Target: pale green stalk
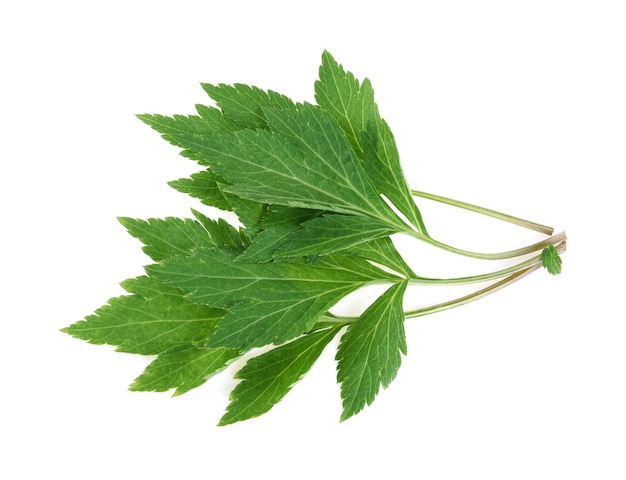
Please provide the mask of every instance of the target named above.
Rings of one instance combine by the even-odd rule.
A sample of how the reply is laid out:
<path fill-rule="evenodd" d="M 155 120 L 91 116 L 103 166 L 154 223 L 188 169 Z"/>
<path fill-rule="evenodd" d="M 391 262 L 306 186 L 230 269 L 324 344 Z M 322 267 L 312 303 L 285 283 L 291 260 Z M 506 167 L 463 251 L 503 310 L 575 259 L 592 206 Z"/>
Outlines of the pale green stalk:
<path fill-rule="evenodd" d="M 415 231 L 405 232 L 416 238 L 441 249 L 457 254 L 477 259 L 494 260 L 499 260 L 513 258 L 523 255 L 533 253 L 549 246 L 554 245 L 566 240 L 566 236 L 564 232 L 558 234 L 531 245 L 522 248 L 504 252 L 490 253 L 475 252 L 462 249 L 451 246 Z"/>
<path fill-rule="evenodd" d="M 488 280 L 487 276 L 491 276 L 493 280 L 499 275 L 508 270 L 513 272 L 498 282 L 476 291 L 449 301 L 444 302 L 414 310 L 408 311 L 404 313 L 405 319 L 420 317 L 461 306 L 484 297 L 501 289 L 517 281 L 542 267 L 540 256 L 539 256 L 509 268 L 489 274 L 453 279 L 429 279 L 439 284 L 446 285 L 469 283 L 474 283 Z M 337 316 L 329 312 L 321 318 L 315 325 L 311 331 L 338 325 L 348 325 L 356 321 L 358 317 Z M 556 246 L 560 255 L 566 250 L 566 243 L 563 241 Z M 476 279 L 473 281 L 464 281 L 469 279 Z M 475 280 L 481 277 L 483 280 Z"/>
<path fill-rule="evenodd" d="M 475 252 L 455 247 L 435 239 L 425 232 L 409 229 L 401 231 L 402 232 L 436 247 L 453 253 L 472 258 L 490 260 L 499 260 L 512 258 L 536 252 L 551 245 L 555 245 L 567 239 L 564 232 L 558 234 L 531 245 L 517 249 L 503 252 L 493 253 Z M 413 195 L 419 197 L 428 199 L 488 216 L 526 228 L 548 235 L 552 235 L 554 230 L 553 228 L 496 211 L 460 201 L 437 195 L 415 190 L 411 190 Z"/>
<path fill-rule="evenodd" d="M 554 231 L 553 227 L 546 226 L 493 210 L 460 201 L 437 195 L 425 192 L 415 190 L 411 190 L 411 193 L 415 196 L 428 199 L 449 205 L 464 209 L 495 218 L 504 221 L 532 230 L 548 235 L 552 235 Z"/>
<path fill-rule="evenodd" d="M 451 278 L 430 278 L 420 277 L 409 280 L 410 284 L 419 285 L 458 285 L 478 283 L 498 279 L 521 271 L 527 268 L 542 264 L 541 255 L 537 255 L 527 260 L 501 270 L 496 271 L 483 274 L 463 277 Z M 557 245 L 557 249 L 560 248 L 561 244 Z"/>

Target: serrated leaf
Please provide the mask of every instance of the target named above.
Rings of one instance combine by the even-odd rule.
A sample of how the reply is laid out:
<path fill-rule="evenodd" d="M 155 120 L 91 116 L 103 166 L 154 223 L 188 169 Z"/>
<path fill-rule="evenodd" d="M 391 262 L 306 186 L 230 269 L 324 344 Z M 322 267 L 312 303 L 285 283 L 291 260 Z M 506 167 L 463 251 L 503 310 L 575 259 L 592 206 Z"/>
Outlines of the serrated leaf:
<path fill-rule="evenodd" d="M 187 133 L 203 135 L 215 135 L 232 132 L 241 129 L 219 110 L 215 108 L 203 106 L 197 106 L 202 116 L 192 115 L 178 115 L 168 116 L 156 114 L 138 114 L 137 117 L 145 123 L 164 136 L 166 140 L 172 141 L 170 134 L 177 133 Z"/>
<path fill-rule="evenodd" d="M 200 112 L 202 112 L 202 116 L 191 115 L 187 116 L 181 115 L 168 116 L 162 115 L 141 114 L 137 115 L 139 119 L 161 134 L 164 139 L 175 146 L 180 146 L 172 135 L 177 134 L 212 135 L 217 135 L 225 133 L 233 132 L 241 128 L 234 123 L 219 110 L 215 108 L 207 107 L 198 107 Z M 198 160 L 192 152 L 185 152 L 184 156 L 194 160 Z"/>
<path fill-rule="evenodd" d="M 552 245 L 542 250 L 541 258 L 543 267 L 547 269 L 550 274 L 556 275 L 561 273 L 562 265 L 562 260 L 559 254 L 557 249 Z"/>
<path fill-rule="evenodd" d="M 214 85 L 205 83 L 201 85 L 205 91 L 217 104 L 221 108 L 222 112 L 241 128 L 256 129 L 263 129 L 267 128 L 267 122 L 263 113 L 263 108 L 270 106 L 285 109 L 293 109 L 296 105 L 288 97 L 273 91 L 265 91 L 259 88 L 238 83 L 231 85 L 222 84 Z"/>
<path fill-rule="evenodd" d="M 175 396 L 198 386 L 251 348 L 271 346 L 267 352 L 251 359 L 236 375 L 241 381 L 234 389 L 228 409 L 220 421 L 223 425 L 251 418 L 268 411 L 306 374 L 331 339 L 347 324 L 336 355 L 344 421 L 372 403 L 381 387 L 386 388 L 396 377 L 406 345 L 403 320 L 454 307 L 504 287 L 532 270 L 532 259 L 499 271 L 451 279 L 418 278 L 396 249 L 390 236 L 403 232 L 444 250 L 475 258 L 514 258 L 561 239 L 558 249 L 551 245 L 541 253 L 542 264 L 552 275 L 561 272 L 559 252 L 565 250 L 564 233 L 528 247 L 501 253 L 472 253 L 429 237 L 401 168 L 398 150 L 391 129 L 379 114 L 370 80 L 359 81 L 324 51 L 315 93 L 319 105 L 297 104 L 281 94 L 241 84 L 202 85 L 221 109 L 197 104 L 197 115 L 137 115 L 171 143 L 184 149 L 180 154 L 196 161 L 207 170 L 169 184 L 210 206 L 237 214 L 237 228 L 222 219 L 214 220 L 194 210 L 196 220 L 171 218 L 140 220 L 123 217 L 119 221 L 144 244 L 144 250 L 156 263 L 145 268 L 149 275 L 122 282 L 128 294 L 115 298 L 89 316 L 62 331 L 92 343 L 114 345 L 120 351 L 157 356 L 129 388 L 134 391 L 175 391 Z M 427 308 L 403 312 L 403 296 L 411 278 L 417 283 L 457 284 L 499 279 L 497 283 L 465 296 Z M 392 284 L 358 319 L 340 316 L 328 310 L 356 289 L 375 283 Z M 551 228 L 443 197 L 416 191 L 415 195 L 484 214 L 551 235 Z"/>
<path fill-rule="evenodd" d="M 226 199 L 230 204 L 234 213 L 235 213 L 246 230 L 251 235 L 255 234 L 258 230 L 260 222 L 267 210 L 267 205 L 264 203 L 240 197 L 225 190 L 229 187 L 223 183 L 222 185 L 223 193 Z"/>
<path fill-rule="evenodd" d="M 245 262 L 268 262 L 274 260 L 274 253 L 283 245 L 286 240 L 298 227 L 289 225 L 276 225 L 262 231 L 255 236 L 251 245 L 236 259 Z"/>
<path fill-rule="evenodd" d="M 341 384 L 341 394 L 343 406 L 341 421 L 345 420 L 362 410 L 366 404 L 370 406 L 382 385 L 384 389 L 393 381 L 401 364 L 401 353 L 406 354 L 407 349 L 404 328 L 404 318 L 402 300 L 408 281 L 404 281 L 395 284 L 376 300 L 348 329 L 341 339 L 336 357 L 338 362 L 338 380 Z"/>
<path fill-rule="evenodd" d="M 312 194 L 321 187 L 325 187 L 328 193 L 339 195 L 346 195 L 360 208 L 343 211 L 327 208 L 334 212 L 369 216 L 395 226 L 400 231 L 406 228 L 375 190 L 354 151 L 349 144 L 335 120 L 320 109 L 312 106 L 307 106 L 301 110 L 284 111 L 272 108 L 264 109 L 271 129 L 274 133 L 285 137 L 302 153 L 300 170 L 295 170 L 292 165 L 288 165 L 288 170 L 306 175 L 313 169 L 323 174 L 319 184 L 308 185 L 313 187 Z"/>
<path fill-rule="evenodd" d="M 156 262 L 175 255 L 189 253 L 197 248 L 215 246 L 208 233 L 200 223 L 193 220 L 170 217 L 163 219 L 154 219 L 143 220 L 124 217 L 118 217 L 120 222 L 132 236 L 137 238 L 145 245 L 142 250 Z"/>
<path fill-rule="evenodd" d="M 388 236 L 395 233 L 395 229 L 376 219 L 348 215 L 326 214 L 320 217 L 302 223 L 300 228 L 286 238 L 281 246 L 274 254 L 274 258 L 285 258 L 334 253 L 344 250 L 364 242 Z"/>
<path fill-rule="evenodd" d="M 195 303 L 185 298 L 181 290 L 165 285 L 156 279 L 144 276 L 123 283 L 124 287 L 134 294 L 114 298 L 94 313 L 64 329 L 64 332 L 94 344 L 107 344 L 117 346 L 118 351 L 148 355 L 158 354 L 178 345 L 206 343 L 215 330 L 216 325 L 224 315 L 225 310 Z"/>
<path fill-rule="evenodd" d="M 168 183 L 174 188 L 193 197 L 198 198 L 207 205 L 213 206 L 226 211 L 234 211 L 246 227 L 251 229 L 258 223 L 260 216 L 266 207 L 264 204 L 241 198 L 223 191 L 224 180 L 211 171 L 207 170 L 193 175 L 188 179 L 180 179 Z M 243 127 L 237 125 L 219 110 L 211 107 L 197 105 L 196 107 L 201 116 L 189 116 L 175 115 L 171 117 L 160 115 L 137 115 L 140 119 L 162 134 L 164 139 L 177 146 L 185 148 L 174 136 L 181 134 L 203 137 L 235 132 Z M 199 162 L 201 158 L 193 149 L 187 148 L 181 154 L 186 157 Z"/>
<path fill-rule="evenodd" d="M 371 261 L 389 268 L 394 271 L 408 278 L 417 278 L 417 276 L 398 251 L 392 241 L 390 237 L 385 237 L 366 242 L 361 243 L 341 252 L 343 254 L 354 255 Z"/>
<path fill-rule="evenodd" d="M 420 232 L 427 233 L 420 211 L 416 205 L 400 164 L 400 158 L 393 135 L 388 125 L 384 120 L 377 116 L 362 134 L 362 142 L 363 152 L 362 159 L 364 168 L 378 192 L 386 196 L 408 219 Z"/>
<path fill-rule="evenodd" d="M 214 207 L 224 211 L 232 211 L 233 207 L 220 188 L 220 178 L 213 172 L 209 170 L 204 170 L 194 174 L 189 178 L 184 178 L 168 182 L 170 186 L 178 191 L 189 195 L 200 200 L 203 204 Z"/>
<path fill-rule="evenodd" d="M 254 240 L 248 248 L 237 259 L 241 261 L 252 262 L 267 262 L 274 259 L 274 252 L 283 245 L 287 238 L 299 228 L 301 223 L 308 221 L 321 215 L 323 212 L 318 210 L 284 207 L 286 206 L 270 206 L 266 214 L 261 221 L 259 226 L 262 230 L 254 238 Z"/>
<path fill-rule="evenodd" d="M 193 197 L 198 198 L 205 204 L 219 208 L 226 211 L 234 211 L 245 226 L 251 230 L 258 223 L 259 219 L 266 207 L 264 204 L 241 198 L 223 191 L 224 180 L 211 171 L 207 170 L 193 175 L 190 179 L 180 179 L 168 183 L 174 188 Z M 185 148 L 175 137 L 178 133 L 201 137 L 206 136 L 212 136 L 234 132 L 243 128 L 232 121 L 219 110 L 211 107 L 196 105 L 200 116 L 189 116 L 175 115 L 171 117 L 160 115 L 137 115 L 140 119 L 162 134 L 164 139 L 177 146 Z M 192 149 L 187 148 L 180 154 L 195 161 L 201 161 L 200 156 Z M 280 104 L 271 102 L 267 104 Z"/>
<path fill-rule="evenodd" d="M 250 230 L 255 230 L 267 209 L 266 204 L 242 198 L 223 190 L 226 182 L 209 169 L 194 174 L 189 178 L 169 182 L 170 186 L 179 191 L 198 199 L 206 205 L 215 207 L 225 211 L 230 211 L 234 212 L 245 227 Z"/>
<path fill-rule="evenodd" d="M 231 401 L 226 410 L 218 425 L 225 425 L 260 416 L 268 411 L 286 395 L 291 389 L 310 369 L 321 354 L 323 350 L 339 331 L 341 327 L 336 327 L 307 334 L 293 341 L 275 348 L 248 361 L 242 369 L 237 372 L 235 378 L 242 380 L 231 393 L 230 397 Z"/>
<path fill-rule="evenodd" d="M 295 338 L 311 328 L 317 319 L 345 295 L 369 283 L 379 281 L 395 281 L 399 278 L 375 267 L 364 260 L 353 257 L 329 256 L 314 264 L 298 263 L 248 263 L 236 261 L 236 255 L 220 250 L 199 249 L 192 255 L 175 257 L 165 260 L 161 264 L 145 267 L 148 272 L 168 284 L 189 292 L 188 299 L 204 304 L 227 309 L 228 313 L 219 324 L 209 343 L 213 347 L 220 346 L 239 349 L 258 347 L 272 343 L 279 344 Z"/>
<path fill-rule="evenodd" d="M 161 392 L 176 389 L 174 395 L 180 395 L 203 384 L 211 377 L 228 366 L 232 361 L 240 356 L 240 352 L 236 350 L 220 348 L 214 349 L 189 345 L 182 346 L 173 348 L 162 353 L 146 367 L 144 371 L 130 386 L 130 391 L 154 391 Z"/>
<path fill-rule="evenodd" d="M 394 138 L 387 124 L 380 116 L 370 81 L 365 78 L 361 84 L 352 73 L 346 71 L 327 51 L 322 54 L 322 64 L 319 70 L 319 79 L 315 83 L 316 102 L 337 121 L 345 133 L 354 149 L 362 158 L 364 167 L 372 183 L 380 194 L 384 194 L 409 220 L 418 230 L 425 232 L 421 214 L 416 206 L 401 168 L 399 157 Z"/>
<path fill-rule="evenodd" d="M 298 209 L 279 206 L 272 206 L 262 222 L 263 230 L 256 236 L 251 244 L 237 260 L 252 262 L 265 262 L 273 260 L 276 252 L 302 224 L 319 217 L 324 212 L 307 209 Z M 416 278 L 417 276 L 404 260 L 389 237 L 385 237 L 363 242 L 342 250 L 341 253 L 345 255 L 354 255 L 384 266 L 408 278 Z"/>
<path fill-rule="evenodd" d="M 377 107 L 374 101 L 374 93 L 370 81 L 366 78 L 361 85 L 351 72 L 347 72 L 336 61 L 329 52 L 325 51 L 322 56 L 322 63 L 319 69 L 319 79 L 315 83 L 315 97 L 318 105 L 328 112 L 339 124 L 345 133 L 355 151 L 360 155 L 362 151 L 361 142 L 361 133 L 377 114 Z"/>
<path fill-rule="evenodd" d="M 280 135 L 264 131 L 241 131 L 234 134 L 211 137 L 200 137 L 192 135 L 177 135 L 177 142 L 199 154 L 204 162 L 229 183 L 225 190 L 241 197 L 264 203 L 331 211 L 372 217 L 387 223 L 399 231 L 409 229 L 374 190 L 359 161 L 336 123 L 319 109 L 309 108 L 304 111 L 280 111 L 276 109 L 265 109 L 271 128 L 280 132 Z"/>
<path fill-rule="evenodd" d="M 206 245 L 206 247 L 215 246 L 219 248 L 227 248 L 231 251 L 237 253 L 249 245 L 249 241 L 245 235 L 230 224 L 225 220 L 221 218 L 214 220 L 210 218 L 198 211 L 192 209 L 192 212 L 210 237 L 212 245 Z"/>

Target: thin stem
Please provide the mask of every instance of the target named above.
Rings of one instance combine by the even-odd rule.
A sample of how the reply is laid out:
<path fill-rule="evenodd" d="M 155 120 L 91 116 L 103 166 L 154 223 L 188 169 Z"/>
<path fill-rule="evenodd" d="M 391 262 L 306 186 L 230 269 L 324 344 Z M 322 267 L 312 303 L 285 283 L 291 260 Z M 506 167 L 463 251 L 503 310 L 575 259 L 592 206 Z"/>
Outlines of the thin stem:
<path fill-rule="evenodd" d="M 423 308 L 405 312 L 405 319 L 411 318 L 415 318 L 461 306 L 484 297 L 501 289 L 521 279 L 542 267 L 541 261 L 535 265 L 515 273 L 500 281 L 482 289 L 472 293 L 447 302 L 442 303 Z M 566 242 L 561 242 L 556 248 L 560 254 L 564 252 L 566 248 Z"/>
<path fill-rule="evenodd" d="M 427 243 L 447 251 L 461 255 L 473 258 L 491 260 L 499 260 L 511 258 L 535 252 L 551 245 L 554 245 L 566 240 L 566 234 L 563 232 L 534 244 L 518 249 L 504 252 L 494 253 L 487 253 L 475 252 L 461 249 L 451 246 L 427 236 L 425 236 L 417 232 L 405 232 Z"/>
<path fill-rule="evenodd" d="M 541 264 L 538 264 L 515 273 L 496 283 L 472 293 L 449 301 L 410 311 L 404 313 L 404 319 L 415 318 L 431 314 L 461 306 L 484 297 L 501 289 L 517 281 L 540 268 Z M 321 329 L 339 325 L 346 326 L 356 321 L 359 317 L 336 316 L 331 314 L 327 314 L 320 318 L 311 331 L 315 331 Z"/>
<path fill-rule="evenodd" d="M 498 279 L 518 272 L 541 263 L 541 255 L 537 255 L 529 259 L 509 267 L 496 271 L 477 275 L 453 278 L 432 278 L 420 277 L 408 279 L 410 283 L 416 285 L 458 285 L 478 283 Z M 556 247 L 560 248 L 563 242 Z"/>
<path fill-rule="evenodd" d="M 551 227 L 526 220 L 493 210 L 460 201 L 437 195 L 425 192 L 414 190 L 410 190 L 414 196 L 428 199 L 453 206 L 475 212 L 517 225 L 522 227 L 548 235 L 552 235 L 555 230 Z"/>
<path fill-rule="evenodd" d="M 537 262 L 512 274 L 498 282 L 469 294 L 449 301 L 410 311 L 404 312 L 404 319 L 415 318 L 431 314 L 461 306 L 484 297 L 501 289 L 521 279 L 542 267 L 542 262 Z M 356 321 L 358 317 L 338 316 L 328 312 L 317 322 L 311 331 L 338 325 L 346 326 Z M 557 245 L 557 249 L 560 254 L 564 252 L 567 244 L 563 241 Z"/>
<path fill-rule="evenodd" d="M 497 283 L 462 297 L 450 301 L 411 311 L 405 313 L 405 319 L 411 318 L 415 318 L 461 306 L 484 297 L 501 289 L 517 281 L 540 268 L 540 264 L 534 266 L 513 274 Z"/>

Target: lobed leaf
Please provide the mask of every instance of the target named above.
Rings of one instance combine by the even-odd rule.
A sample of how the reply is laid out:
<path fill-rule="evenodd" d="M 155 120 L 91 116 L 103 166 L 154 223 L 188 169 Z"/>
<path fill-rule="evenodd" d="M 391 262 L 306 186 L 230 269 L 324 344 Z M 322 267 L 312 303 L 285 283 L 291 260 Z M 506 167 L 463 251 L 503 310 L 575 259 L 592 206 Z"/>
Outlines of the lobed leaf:
<path fill-rule="evenodd" d="M 163 219 L 154 219 L 143 220 L 124 217 L 117 218 L 133 237 L 137 238 L 144 244 L 143 251 L 154 260 L 159 261 L 180 254 L 187 254 L 200 247 L 211 247 L 215 245 L 205 228 L 198 222 L 191 219 L 182 219 L 170 217 Z"/>
<path fill-rule="evenodd" d="M 324 211 L 298 208 L 293 208 L 282 206 L 271 206 L 260 222 L 259 228 L 262 230 L 255 236 L 254 241 L 237 259 L 241 261 L 254 262 L 266 262 L 274 260 L 274 254 L 295 231 L 297 231 L 301 224 L 312 219 L 319 217 Z"/>
<path fill-rule="evenodd" d="M 117 346 L 118 351 L 148 355 L 158 354 L 178 345 L 206 343 L 215 330 L 216 325 L 225 314 L 225 310 L 195 303 L 187 299 L 181 290 L 168 286 L 153 278 L 144 276 L 125 281 L 122 285 L 132 294 L 111 299 L 107 304 L 92 314 L 62 330 L 73 336 L 95 344 L 107 344 Z"/>
<path fill-rule="evenodd" d="M 225 133 L 233 132 L 241 128 L 234 123 L 219 110 L 215 108 L 202 106 L 197 106 L 198 110 L 201 114 L 200 116 L 190 115 L 191 116 L 177 115 L 172 116 L 143 114 L 136 115 L 138 118 L 161 134 L 164 139 L 175 146 L 181 146 L 176 140 L 174 136 L 176 134 L 211 135 L 217 135 Z M 186 152 L 184 156 L 194 160 L 198 160 L 192 152 Z"/>
<path fill-rule="evenodd" d="M 146 267 L 148 273 L 172 286 L 180 288 L 188 293 L 187 298 L 198 303 L 227 309 L 228 313 L 218 325 L 208 345 L 242 349 L 258 347 L 272 343 L 277 344 L 293 339 L 311 328 L 315 321 L 340 299 L 349 293 L 371 282 L 384 281 L 395 281 L 399 278 L 383 271 L 357 257 L 329 256 L 314 264 L 299 263 L 253 263 L 237 262 L 234 254 L 219 249 L 198 249 L 192 255 L 175 257 L 165 260 L 159 264 Z"/>
<path fill-rule="evenodd" d="M 421 214 L 416 206 L 402 170 L 395 141 L 387 124 L 380 116 L 374 100 L 374 93 L 370 82 L 367 78 L 360 84 L 353 74 L 344 70 L 328 52 L 322 54 L 322 64 L 319 70 L 319 80 L 315 82 L 315 94 L 317 103 L 337 121 L 347 136 L 354 150 L 362 159 L 364 168 L 377 191 L 387 197 L 409 220 L 418 230 L 425 232 Z"/>
<path fill-rule="evenodd" d="M 325 215 L 307 221 L 301 224 L 300 228 L 285 238 L 281 246 L 274 252 L 274 258 L 284 258 L 333 253 L 344 250 L 362 243 L 388 236 L 395 233 L 395 229 L 377 219 L 360 217 L 350 215 L 330 214 Z"/>
<path fill-rule="evenodd" d="M 202 86 L 206 93 L 215 101 L 225 115 L 241 128 L 252 129 L 266 129 L 268 125 L 262 109 L 270 106 L 284 109 L 291 109 L 296 107 L 295 103 L 284 95 L 271 91 L 265 91 L 259 88 L 238 83 L 231 85 L 222 84 L 214 85 L 203 83 Z"/>
<path fill-rule="evenodd" d="M 389 268 L 394 271 L 407 278 L 416 278 L 418 277 L 397 250 L 390 237 L 384 237 L 370 241 L 361 243 L 341 252 L 343 255 L 354 255 L 371 261 Z"/>
<path fill-rule="evenodd" d="M 264 109 L 272 129 L 280 131 L 281 135 L 263 131 L 242 131 L 227 135 L 201 137 L 193 135 L 177 135 L 176 139 L 183 146 L 197 153 L 203 162 L 229 183 L 224 190 L 240 197 L 264 203 L 345 213 L 376 218 L 403 232 L 408 228 L 387 205 L 372 187 L 359 161 L 335 122 L 319 109 L 310 108 L 302 112 Z"/>
<path fill-rule="evenodd" d="M 249 245 L 249 241 L 245 234 L 234 227 L 224 219 L 220 218 L 216 220 L 209 218 L 200 212 L 192 209 L 192 212 L 210 237 L 211 241 L 211 245 L 206 245 L 206 247 L 214 246 L 219 248 L 226 249 L 233 252 L 238 253 Z M 188 253 L 192 253 L 191 249 Z"/>
<path fill-rule="evenodd" d="M 370 406 L 382 385 L 385 389 L 395 377 L 401 363 L 400 353 L 406 354 L 407 350 L 404 328 L 404 317 L 402 301 L 408 282 L 404 281 L 393 285 L 370 306 L 348 329 L 341 339 L 336 356 L 338 363 L 338 380 L 341 384 L 341 394 L 343 406 L 341 421 L 345 420 L 362 410 L 366 404 Z"/>
<path fill-rule="evenodd" d="M 315 97 L 318 105 L 328 112 L 339 124 L 345 133 L 352 147 L 359 156 L 362 154 L 361 134 L 369 123 L 377 116 L 377 107 L 374 101 L 374 93 L 370 81 L 366 78 L 361 85 L 353 74 L 344 70 L 336 61 L 329 52 L 324 51 L 322 57 L 322 63 L 319 69 L 319 79 L 315 83 Z"/>
<path fill-rule="evenodd" d="M 178 346 L 159 354 L 158 356 L 130 386 L 130 391 L 153 391 L 162 392 L 175 389 L 174 396 L 182 394 L 205 383 L 209 378 L 225 368 L 234 360 L 240 356 L 240 351 L 222 348 L 215 349 L 191 345 Z"/>
<path fill-rule="evenodd" d="M 189 178 L 184 178 L 168 182 L 170 186 L 178 191 L 189 195 L 200 200 L 204 205 L 212 206 L 224 211 L 232 211 L 233 207 L 222 190 L 220 186 L 223 181 L 213 172 L 209 170 L 204 170 L 194 174 Z"/>
<path fill-rule="evenodd" d="M 442 248 L 484 258 L 512 255 L 528 249 L 498 254 L 475 254 L 444 245 L 429 237 L 401 168 L 397 146 L 389 125 L 380 116 L 370 80 L 359 81 L 325 51 L 314 90 L 318 105 L 298 104 L 281 94 L 241 84 L 201 85 L 220 108 L 196 105 L 197 115 L 137 115 L 169 142 L 183 149 L 181 154 L 198 162 L 205 170 L 169 183 L 172 187 L 214 207 L 237 214 L 242 228 L 193 210 L 195 219 L 118 219 L 144 245 L 143 250 L 157 263 L 146 267 L 148 275 L 122 282 L 128 294 L 112 299 L 93 314 L 62 331 L 92 343 L 115 345 L 119 351 L 157 356 L 129 388 L 135 391 L 171 391 L 177 396 L 200 385 L 251 348 L 273 345 L 268 351 L 249 360 L 235 375 L 240 381 L 233 391 L 220 426 L 262 415 L 282 399 L 309 370 L 331 340 L 348 324 L 335 355 L 343 408 L 341 421 L 358 413 L 395 379 L 407 348 L 404 329 L 403 297 L 410 278 L 418 278 L 394 246 L 391 236 L 404 231 Z M 379 282 L 392 285 L 355 320 L 328 312 L 342 298 L 361 287 Z M 552 275 L 561 272 L 561 258 L 552 245 L 542 251 L 541 261 Z M 494 290 L 490 288 L 439 306 L 446 309 Z M 492 277 L 496 273 L 450 280 L 446 283 Z M 501 286 L 520 277 L 518 271 L 493 286 Z M 419 310 L 406 313 L 410 318 L 425 312 Z M 446 203 L 464 207 L 468 205 L 447 199 Z M 487 210 L 471 207 L 481 214 Z"/>
<path fill-rule="evenodd" d="M 416 205 L 400 164 L 400 158 L 393 135 L 388 125 L 384 120 L 377 116 L 362 133 L 362 140 L 363 152 L 362 159 L 364 168 L 378 192 L 386 196 L 407 218 L 420 232 L 426 233 L 426 228 L 423 222 L 421 213 Z"/>
<path fill-rule="evenodd" d="M 218 425 L 225 425 L 260 416 L 268 411 L 286 395 L 291 389 L 310 369 L 321 354 L 323 350 L 339 331 L 342 327 L 335 327 L 307 334 L 291 342 L 274 348 L 263 354 L 248 360 L 244 367 L 236 373 L 235 378 L 242 380 L 231 393 L 230 397 L 231 401 L 226 410 Z"/>

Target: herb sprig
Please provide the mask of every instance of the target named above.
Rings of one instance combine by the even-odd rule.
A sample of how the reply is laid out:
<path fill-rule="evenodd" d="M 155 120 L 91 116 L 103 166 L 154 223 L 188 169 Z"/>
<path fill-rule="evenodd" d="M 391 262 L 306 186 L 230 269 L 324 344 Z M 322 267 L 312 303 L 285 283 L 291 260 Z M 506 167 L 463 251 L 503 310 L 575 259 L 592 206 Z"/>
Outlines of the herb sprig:
<path fill-rule="evenodd" d="M 296 103 L 281 94 L 241 84 L 201 85 L 218 107 L 197 105 L 197 115 L 141 115 L 137 116 L 202 167 L 198 173 L 169 183 L 172 187 L 218 209 L 236 213 L 239 225 L 192 210 L 193 218 L 118 219 L 130 234 L 144 243 L 143 251 L 155 262 L 145 267 L 146 275 L 121 283 L 128 294 L 111 300 L 94 313 L 62 330 L 70 335 L 97 344 L 115 345 L 118 351 L 157 356 L 129 388 L 135 391 L 173 391 L 176 396 L 191 390 L 255 348 L 264 347 L 265 352 L 249 358 L 235 375 L 240 381 L 232 391 L 230 403 L 219 424 L 224 425 L 258 416 L 273 408 L 308 371 L 333 338 L 340 337 L 336 356 L 343 409 L 341 420 L 349 418 L 373 402 L 381 387 L 386 388 L 395 378 L 407 348 L 403 321 L 463 305 L 507 286 L 543 266 L 552 274 L 560 273 L 566 237 L 551 228 L 460 201 L 410 189 L 400 166 L 400 158 L 390 126 L 380 117 L 370 80 L 359 81 L 324 51 L 315 90 L 316 104 Z M 510 251 L 485 253 L 465 250 L 439 241 L 429 234 L 414 197 L 425 198 L 518 225 L 546 235 L 545 240 Z M 391 237 L 400 233 L 452 253 L 484 260 L 518 259 L 518 263 L 502 269 L 461 278 L 429 278 L 417 275 L 397 251 Z M 464 296 L 413 311 L 403 311 L 403 300 L 406 290 L 421 285 L 484 284 L 490 284 Z M 359 317 L 338 316 L 331 311 L 344 296 L 374 283 L 389 286 Z"/>

